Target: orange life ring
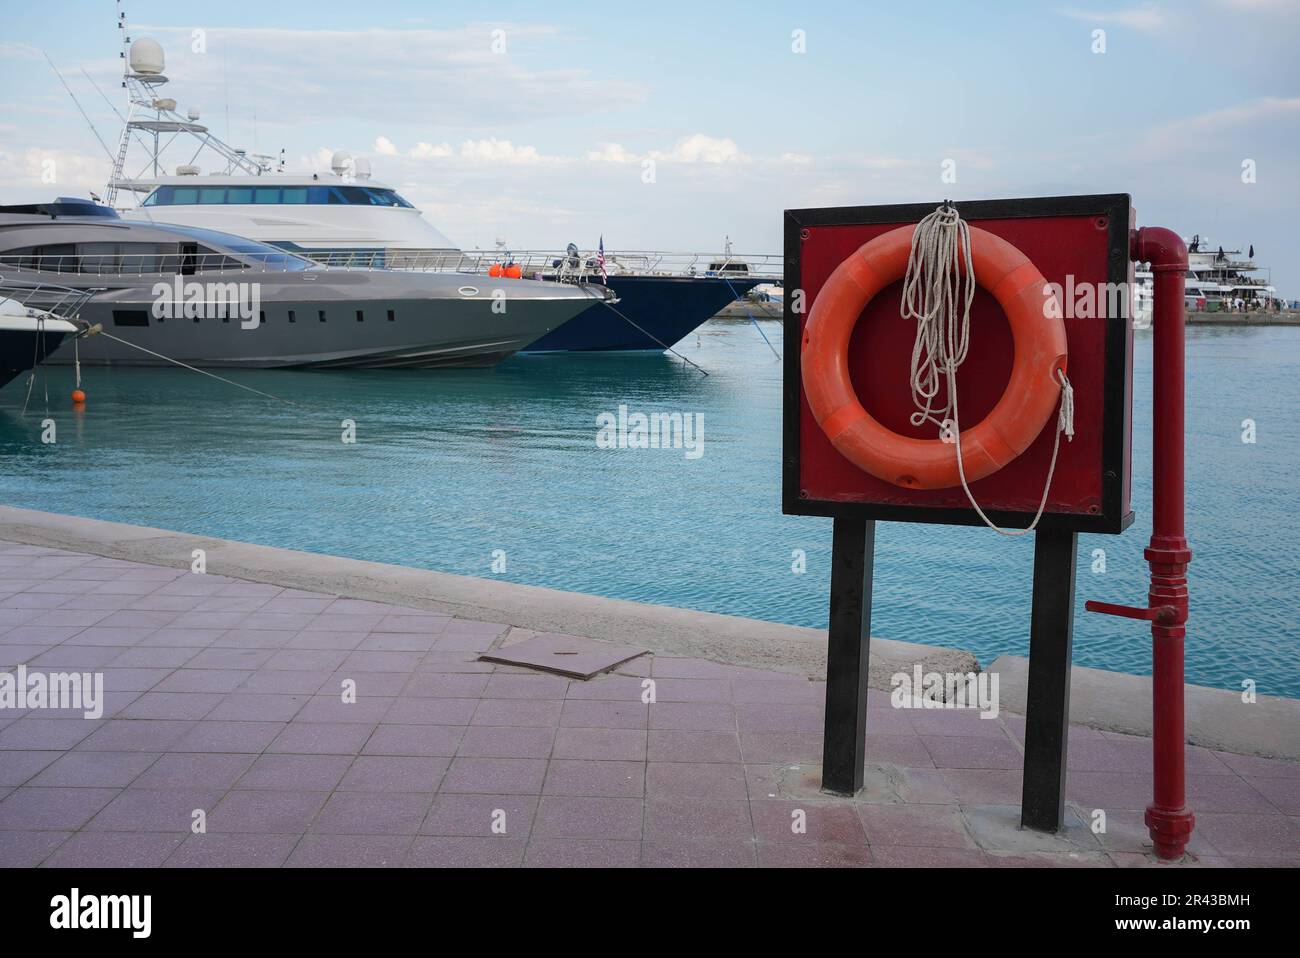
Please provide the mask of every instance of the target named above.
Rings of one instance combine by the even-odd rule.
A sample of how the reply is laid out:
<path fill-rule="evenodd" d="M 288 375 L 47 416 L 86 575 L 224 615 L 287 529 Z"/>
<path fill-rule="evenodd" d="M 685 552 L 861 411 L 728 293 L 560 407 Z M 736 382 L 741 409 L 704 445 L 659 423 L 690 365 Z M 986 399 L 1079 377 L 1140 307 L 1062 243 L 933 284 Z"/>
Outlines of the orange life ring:
<path fill-rule="evenodd" d="M 844 457 L 873 476 L 908 489 L 942 489 L 960 484 L 955 444 L 938 439 L 916 439 L 887 430 L 864 409 L 854 391 L 848 368 L 848 343 L 864 307 L 880 290 L 905 276 L 914 226 L 904 226 L 874 238 L 839 265 L 818 294 L 805 328 L 801 351 L 802 383 L 812 415 L 835 447 Z M 1024 452 L 1041 431 L 1058 403 L 1061 388 L 1057 376 L 1066 370 L 1067 341 L 1061 310 L 1045 309 L 1047 282 L 1030 260 L 1016 247 L 987 231 L 970 227 L 971 254 L 976 282 L 993 295 L 1005 312 L 1014 339 L 1015 351 L 1010 378 L 1000 399 L 984 420 L 961 433 L 962 460 L 969 483 L 998 471 Z"/>

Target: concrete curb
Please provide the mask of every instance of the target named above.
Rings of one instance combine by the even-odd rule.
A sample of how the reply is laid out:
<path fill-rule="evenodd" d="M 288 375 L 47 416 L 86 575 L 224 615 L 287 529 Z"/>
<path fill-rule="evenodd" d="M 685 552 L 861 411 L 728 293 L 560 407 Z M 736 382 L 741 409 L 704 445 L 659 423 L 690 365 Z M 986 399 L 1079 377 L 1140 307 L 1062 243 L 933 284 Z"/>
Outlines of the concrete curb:
<path fill-rule="evenodd" d="M 1191 685 L 1184 686 L 1186 738 L 1190 744 L 1237 753 L 1300 760 L 1300 700 L 1260 695 L 1254 703 L 1245 704 L 1238 692 Z M 1071 675 L 1070 719 L 1073 723 L 1111 731 L 1148 736 L 1152 734 L 1152 679 L 1148 677 L 1075 666 Z M 992 662 L 986 671 L 998 675 L 1000 704 L 1002 709 L 1022 714 L 1025 710 L 1029 659 L 1005 654 Z"/>
<path fill-rule="evenodd" d="M 601 597 L 360 560 L 267 547 L 112 522 L 0 506 L 0 539 L 177 568 L 189 568 L 193 549 L 205 549 L 207 572 L 251 581 L 389 603 L 504 624 L 538 632 L 558 632 L 642 647 L 657 652 L 799 674 L 819 681 L 825 674 L 825 631 L 738 617 Z M 967 673 L 980 671 L 976 657 L 962 650 L 872 638 L 872 687 L 890 689 L 890 676 L 920 663 L 925 671 Z"/>
<path fill-rule="evenodd" d="M 176 568 L 189 568 L 194 548 L 205 549 L 208 572 L 245 580 L 395 604 L 503 624 L 535 632 L 559 632 L 647 648 L 656 653 L 685 656 L 824 679 L 826 631 L 346 558 L 248 544 L 139 526 L 0 506 L 0 539 Z M 1240 753 L 1300 760 L 1300 700 L 1265 696 L 1246 706 L 1236 692 L 1186 685 L 1187 739 L 1193 744 Z M 1071 722 L 1101 729 L 1150 736 L 1151 678 L 1076 666 L 1072 671 Z M 923 672 L 966 674 L 981 671 L 976 658 L 966 651 L 872 637 L 870 686 L 888 691 L 893 673 L 909 673 L 920 663 Z M 988 671 L 998 673 L 1000 708 L 1023 715 L 1026 698 L 1028 659 L 1009 655 L 994 660 Z"/>

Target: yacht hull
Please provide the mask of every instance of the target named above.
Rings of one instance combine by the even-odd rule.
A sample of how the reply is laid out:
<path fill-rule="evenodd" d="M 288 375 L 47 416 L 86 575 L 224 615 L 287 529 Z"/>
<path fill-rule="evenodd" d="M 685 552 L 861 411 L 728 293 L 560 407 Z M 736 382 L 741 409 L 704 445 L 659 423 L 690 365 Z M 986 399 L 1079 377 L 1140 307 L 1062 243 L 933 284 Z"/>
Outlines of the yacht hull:
<path fill-rule="evenodd" d="M 651 275 L 609 276 L 607 285 L 621 300 L 612 307 L 598 306 L 578 316 L 526 347 L 525 352 L 576 351 L 661 351 L 678 342 L 740 296 L 765 280 L 743 278 L 655 276 Z"/>
<path fill-rule="evenodd" d="M 80 310 L 81 321 L 101 324 L 105 334 L 87 337 L 80 346 L 81 363 L 138 366 L 166 365 L 175 360 L 194 366 L 265 368 L 415 368 L 490 366 L 504 359 L 593 304 L 564 300 L 532 300 L 512 312 L 508 301 L 504 313 L 495 313 L 487 301 L 359 299 L 346 301 L 306 299 L 261 301 L 257 322 L 236 317 L 160 318 L 153 313 L 153 301 L 118 292 L 91 301 Z M 73 351 L 65 347 L 48 358 L 51 363 L 73 362 Z"/>
<path fill-rule="evenodd" d="M 44 361 L 59 348 L 68 334 L 62 331 L 11 329 L 0 329 L 0 389 Z"/>

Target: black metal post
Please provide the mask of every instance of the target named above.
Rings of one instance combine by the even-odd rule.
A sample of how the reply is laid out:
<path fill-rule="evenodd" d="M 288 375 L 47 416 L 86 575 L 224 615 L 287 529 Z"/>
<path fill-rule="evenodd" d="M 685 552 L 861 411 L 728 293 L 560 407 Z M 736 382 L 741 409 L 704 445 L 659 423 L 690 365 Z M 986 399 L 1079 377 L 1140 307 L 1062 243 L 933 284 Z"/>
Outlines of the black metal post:
<path fill-rule="evenodd" d="M 875 521 L 834 518 L 833 535 L 822 789 L 838 795 L 854 795 L 863 786 L 869 661 Z"/>
<path fill-rule="evenodd" d="M 1077 540 L 1077 532 L 1036 531 L 1035 542 L 1021 821 L 1023 827 L 1048 832 L 1060 831 L 1064 821 L 1064 791 L 1066 774 Z"/>

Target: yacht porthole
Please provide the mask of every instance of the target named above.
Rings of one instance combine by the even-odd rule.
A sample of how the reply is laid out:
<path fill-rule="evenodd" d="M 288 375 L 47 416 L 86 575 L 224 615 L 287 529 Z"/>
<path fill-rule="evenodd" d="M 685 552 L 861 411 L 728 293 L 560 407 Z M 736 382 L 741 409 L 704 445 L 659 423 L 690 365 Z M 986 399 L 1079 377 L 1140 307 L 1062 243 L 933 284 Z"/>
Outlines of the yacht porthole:
<path fill-rule="evenodd" d="M 458 291 L 461 295 L 468 296 L 472 296 L 477 295 L 479 291 L 478 288 L 471 286 L 463 286 L 458 289 Z"/>

